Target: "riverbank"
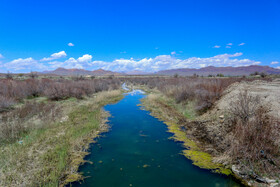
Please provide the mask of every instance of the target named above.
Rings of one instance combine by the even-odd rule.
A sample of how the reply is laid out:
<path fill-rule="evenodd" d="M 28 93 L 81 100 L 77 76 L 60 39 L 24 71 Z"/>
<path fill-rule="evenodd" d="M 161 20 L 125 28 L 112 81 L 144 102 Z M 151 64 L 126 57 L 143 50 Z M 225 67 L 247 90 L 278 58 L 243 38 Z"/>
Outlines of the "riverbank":
<path fill-rule="evenodd" d="M 63 186 L 67 183 L 82 179 L 82 176 L 77 172 L 79 165 L 86 161 L 82 160 L 87 153 L 87 149 L 90 143 L 102 132 L 107 130 L 106 120 L 109 114 L 101 108 L 107 104 L 115 102 L 123 98 L 122 92 L 118 90 L 102 92 L 93 95 L 82 100 L 70 99 L 55 102 L 54 105 L 59 108 L 60 115 L 57 115 L 56 119 L 50 124 L 43 120 L 43 116 L 38 116 L 29 120 L 36 120 L 36 124 L 40 124 L 40 128 L 35 128 L 31 131 L 27 133 L 18 141 L 1 144 L 0 163 L 0 186 Z M 48 102 L 43 99 L 42 102 Z"/>
<path fill-rule="evenodd" d="M 203 115 L 196 114 L 192 106 L 192 102 L 187 103 L 183 107 L 181 103 L 176 103 L 174 99 L 167 97 L 155 89 L 147 91 L 150 93 L 146 98 L 142 100 L 142 105 L 154 116 L 165 122 L 170 132 L 174 133 L 174 139 L 183 142 L 184 146 L 186 149 L 183 153 L 186 157 L 193 161 L 193 164 L 205 169 L 209 169 L 215 172 L 222 173 L 228 175 L 232 175 L 246 185 L 251 186 L 277 186 L 279 181 L 268 179 L 271 178 L 277 179 L 277 173 L 256 173 L 256 168 L 253 170 L 246 168 L 246 163 L 237 164 L 231 157 L 230 153 L 226 151 L 231 139 L 233 135 L 230 129 L 231 120 L 227 113 L 226 109 L 221 109 L 216 107 Z M 222 98 L 228 103 L 231 101 L 225 96 Z M 254 82 L 249 84 L 252 85 L 257 84 Z M 275 89 L 275 83 L 271 83 Z M 219 99 L 219 106 L 221 102 Z"/>
<path fill-rule="evenodd" d="M 174 134 L 173 140 L 183 142 L 183 144 L 186 149 L 183 153 L 187 158 L 193 161 L 193 164 L 201 168 L 209 169 L 215 172 L 227 175 L 231 175 L 232 173 L 230 169 L 222 165 L 223 164 L 213 162 L 212 157 L 209 153 L 203 151 L 202 147 L 200 142 L 196 141 L 195 138 L 190 135 L 186 137 L 186 129 L 182 129 L 180 125 L 182 123 L 187 123 L 188 117 L 194 118 L 194 113 L 190 107 L 188 111 L 183 111 L 183 107 L 178 105 L 171 99 L 164 96 L 159 93 L 154 93 L 147 96 L 146 98 L 142 99 L 142 106 L 144 106 L 146 110 L 150 111 L 151 115 L 163 121 L 168 127 L 168 131 Z"/>
<path fill-rule="evenodd" d="M 167 133 L 167 126 L 161 121 L 151 116 L 147 110 L 141 110 L 140 104 L 142 98 L 147 97 L 140 92 L 135 90 L 125 95 L 123 99 L 115 104 L 105 106 L 105 110 L 109 112 L 113 116 L 109 118 L 110 131 L 104 133 L 102 137 L 98 139 L 96 144 L 90 144 L 90 153 L 85 159 L 89 161 L 79 168 L 79 172 L 82 172 L 86 176 L 84 180 L 79 182 L 71 183 L 72 187 L 81 187 L 100 186 L 104 187 L 121 186 L 154 186 L 169 187 L 174 185 L 179 187 L 190 186 L 207 186 L 211 187 L 220 186 L 224 186 L 239 187 L 240 185 L 230 178 L 195 167 L 190 160 L 185 158 L 181 153 L 184 149 L 181 144 L 168 139 L 172 137 L 172 133 Z"/>

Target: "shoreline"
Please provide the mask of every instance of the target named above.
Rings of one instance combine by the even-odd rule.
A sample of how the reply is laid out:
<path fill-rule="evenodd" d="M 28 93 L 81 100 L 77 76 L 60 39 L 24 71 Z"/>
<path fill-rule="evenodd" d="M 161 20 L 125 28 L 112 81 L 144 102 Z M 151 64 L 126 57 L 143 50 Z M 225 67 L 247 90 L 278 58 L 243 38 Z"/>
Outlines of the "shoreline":
<path fill-rule="evenodd" d="M 55 102 L 57 106 L 61 108 L 59 113 L 60 117 L 55 121 L 51 123 L 36 118 L 36 122 L 41 122 L 42 128 L 35 128 L 31 131 L 23 136 L 20 141 L 16 141 L 8 144 L 1 145 L 0 160 L 0 186 L 15 186 L 19 184 L 26 186 L 63 186 L 75 181 L 80 180 L 84 177 L 78 172 L 79 166 L 86 162 L 85 157 L 90 144 L 95 142 L 94 138 L 98 137 L 101 133 L 106 131 L 110 128 L 106 123 L 110 114 L 103 109 L 106 104 L 115 103 L 122 99 L 123 95 L 121 90 L 113 90 L 111 91 L 106 91 L 95 94 L 82 100 L 70 99 Z M 26 124 L 31 121 L 25 121 Z"/>
<path fill-rule="evenodd" d="M 71 163 L 73 163 L 70 173 L 69 173 L 64 177 L 66 178 L 60 182 L 63 182 L 59 185 L 62 187 L 74 182 L 77 182 L 84 179 L 87 176 L 85 176 L 78 172 L 80 166 L 89 161 L 84 159 L 85 157 L 91 153 L 87 151 L 92 143 L 98 143 L 95 139 L 99 137 L 101 134 L 109 131 L 110 127 L 107 123 L 108 122 L 108 118 L 111 116 L 109 112 L 104 110 L 103 107 L 108 104 L 113 104 L 123 99 L 123 95 L 121 91 L 120 93 L 121 94 L 107 100 L 110 100 L 108 101 L 105 100 L 100 109 L 101 115 L 101 122 L 98 129 L 90 134 L 88 134 L 88 137 L 84 139 L 83 143 L 85 143 L 80 147 L 82 151 L 76 151 L 76 153 L 78 153 L 75 158 L 73 158 Z"/>
<path fill-rule="evenodd" d="M 202 143 L 190 138 L 187 138 L 187 134 L 180 127 L 176 122 L 179 118 L 183 117 L 179 112 L 175 111 L 176 109 L 166 105 L 165 108 L 159 104 L 159 101 L 155 101 L 156 98 L 149 98 L 150 95 L 148 93 L 147 97 L 143 98 L 140 105 L 145 110 L 149 111 L 152 116 L 162 121 L 167 125 L 168 131 L 174 135 L 171 138 L 175 141 L 182 142 L 184 149 L 182 154 L 188 159 L 192 161 L 192 164 L 197 166 L 203 169 L 207 169 L 212 172 L 217 173 L 228 176 L 231 176 L 241 184 L 247 186 L 249 186 L 248 182 L 234 173 L 232 169 L 220 163 L 216 163 L 212 161 L 212 155 L 202 150 L 199 144 Z M 170 113 L 177 113 L 172 117 L 170 117 Z M 152 93 L 154 92 L 149 92 Z"/>
<path fill-rule="evenodd" d="M 85 143 L 81 146 L 82 151 L 76 151 L 76 157 L 72 159 L 71 165 L 70 163 L 71 170 L 69 171 L 64 171 L 67 172 L 72 172 L 65 175 L 65 179 L 62 180 L 60 186 L 62 187 L 67 185 L 73 182 L 77 182 L 84 179 L 87 176 L 84 176 L 80 173 L 78 171 L 80 166 L 89 161 L 84 159 L 84 158 L 91 153 L 87 151 L 92 143 L 96 143 L 98 142 L 94 140 L 97 138 L 103 133 L 108 131 L 110 127 L 109 127 L 106 122 L 109 120 L 107 120 L 110 115 L 107 111 L 102 111 L 106 116 L 106 117 L 101 124 L 99 129 L 97 130 L 99 131 L 93 132 L 94 133 L 88 135 L 88 138 L 85 138 L 83 142 Z"/>

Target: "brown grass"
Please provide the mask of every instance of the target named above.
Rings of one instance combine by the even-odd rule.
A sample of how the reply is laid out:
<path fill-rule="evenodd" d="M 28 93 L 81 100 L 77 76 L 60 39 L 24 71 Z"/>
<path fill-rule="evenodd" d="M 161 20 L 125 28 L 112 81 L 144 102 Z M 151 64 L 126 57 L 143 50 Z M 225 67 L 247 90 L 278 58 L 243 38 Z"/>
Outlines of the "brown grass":
<path fill-rule="evenodd" d="M 138 85 L 144 85 L 151 89 L 155 88 L 167 96 L 175 99 L 177 103 L 181 103 L 185 104 L 189 102 L 195 101 L 195 108 L 197 112 L 201 114 L 211 108 L 214 104 L 221 96 L 223 92 L 227 87 L 233 83 L 238 82 L 243 80 L 243 78 L 201 78 L 195 77 L 191 78 L 185 77 L 176 77 L 178 78 L 170 77 L 155 77 L 151 78 L 129 78 L 122 80 L 131 84 Z"/>
<path fill-rule="evenodd" d="M 23 105 L 10 112 L 5 113 L 0 116 L 0 140 L 1 144 L 10 143 L 20 139 L 23 135 L 28 133 L 31 130 L 35 128 L 42 128 L 37 119 L 42 122 L 43 120 L 45 125 L 46 124 L 54 122 L 60 113 L 60 109 L 55 103 L 51 102 L 48 103 L 32 101 L 28 101 Z"/>
<path fill-rule="evenodd" d="M 107 129 L 105 122 L 108 115 L 102 110 L 102 106 L 108 103 L 117 101 L 123 97 L 120 91 L 106 91 L 82 100 L 71 99 L 54 103 L 59 106 L 60 110 L 56 112 L 59 117 L 55 120 L 51 122 L 46 120 L 44 116 L 49 114 L 53 107 L 48 104 L 36 103 L 31 102 L 17 109 L 13 110 L 14 114 L 8 117 L 9 120 L 18 121 L 17 117 L 21 117 L 25 128 L 29 125 L 30 130 L 24 133 L 19 133 L 17 140 L 21 140 L 21 144 L 19 141 L 11 141 L 4 144 L 0 144 L 0 186 L 63 186 L 67 183 L 83 178 L 77 171 L 80 164 L 84 162 L 83 158 L 87 153 L 88 146 L 99 133 Z M 47 112 L 39 114 L 38 108 Z M 15 111 L 20 112 L 17 115 Z"/>
<path fill-rule="evenodd" d="M 15 104 L 21 102 L 26 98 L 45 97 L 51 100 L 60 100 L 67 99 L 71 97 L 74 97 L 78 99 L 81 99 L 85 97 L 98 92 L 111 90 L 118 89 L 121 83 L 119 79 L 108 79 L 110 78 L 87 80 L 89 79 L 77 79 L 73 80 L 57 79 L 54 80 L 50 79 L 34 79 L 37 77 L 32 77 L 34 78 L 23 80 L 1 79 L 0 82 L 0 112 L 8 110 Z"/>
<path fill-rule="evenodd" d="M 279 145 L 276 143 L 279 141 L 280 129 L 280 121 L 269 115 L 269 107 L 260 104 L 260 98 L 252 96 L 246 91 L 241 92 L 237 100 L 231 104 L 232 107 L 230 111 L 233 118 L 232 120 L 233 128 L 233 140 L 229 151 L 234 163 L 238 163 L 242 165 L 247 168 L 247 170 L 252 172 L 252 175 L 270 175 L 277 176 L 280 171 L 280 157 L 279 159 L 280 152 Z"/>

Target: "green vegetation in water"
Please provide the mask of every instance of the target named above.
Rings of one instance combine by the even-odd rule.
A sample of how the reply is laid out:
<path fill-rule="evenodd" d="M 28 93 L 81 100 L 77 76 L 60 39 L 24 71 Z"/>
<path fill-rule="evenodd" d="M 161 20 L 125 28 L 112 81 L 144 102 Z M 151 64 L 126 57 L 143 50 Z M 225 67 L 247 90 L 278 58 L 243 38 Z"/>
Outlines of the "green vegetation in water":
<path fill-rule="evenodd" d="M 164 187 L 175 186 L 179 187 L 190 186 L 241 186 L 229 177 L 213 173 L 204 170 L 197 167 L 192 164 L 191 160 L 185 158 L 182 153 L 184 148 L 181 144 L 169 139 L 174 135 L 167 133 L 169 127 L 160 120 L 153 117 L 145 110 L 139 110 L 140 99 L 146 97 L 142 94 L 135 92 L 132 94 L 126 94 L 124 98 L 116 104 L 105 106 L 105 109 L 111 113 L 113 117 L 109 118 L 111 129 L 102 138 L 98 138 L 98 144 L 90 144 L 90 154 L 84 158 L 94 164 L 86 163 L 78 169 L 87 177 L 82 181 L 70 184 L 74 187 L 79 187 L 83 186 L 87 187 L 94 186 L 110 187 L 115 186 L 159 186 Z M 108 181 L 108 172 L 110 176 Z"/>
<path fill-rule="evenodd" d="M 183 155 L 189 159 L 193 161 L 193 164 L 201 168 L 208 169 L 212 170 L 214 172 L 223 174 L 228 175 L 232 174 L 231 170 L 226 168 L 221 164 L 212 162 L 212 155 L 202 151 L 196 143 L 188 138 L 187 137 L 185 132 L 183 132 L 177 124 L 178 120 L 182 115 L 186 118 L 190 119 L 194 119 L 196 115 L 194 111 L 195 110 L 190 107 L 194 104 L 189 102 L 185 108 L 182 104 L 176 104 L 174 100 L 166 98 L 166 97 L 159 94 L 152 94 L 142 100 L 142 104 L 147 110 L 151 111 L 151 114 L 156 117 L 163 121 L 168 127 L 168 131 L 174 134 L 174 137 L 171 137 L 176 141 L 183 142 L 183 145 L 188 149 L 183 151 Z"/>

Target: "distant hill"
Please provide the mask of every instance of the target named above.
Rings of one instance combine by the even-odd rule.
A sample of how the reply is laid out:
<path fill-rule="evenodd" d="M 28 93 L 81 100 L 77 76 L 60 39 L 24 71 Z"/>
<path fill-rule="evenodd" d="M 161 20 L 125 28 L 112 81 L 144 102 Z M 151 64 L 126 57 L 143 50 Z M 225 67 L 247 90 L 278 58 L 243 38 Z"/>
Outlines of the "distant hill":
<path fill-rule="evenodd" d="M 132 70 L 134 71 L 125 72 L 125 74 L 130 75 L 144 75 L 149 74 L 149 73 L 141 71 L 136 70 Z"/>
<path fill-rule="evenodd" d="M 51 74 L 64 76 L 68 76 L 85 75 L 101 76 L 108 75 L 118 75 L 121 73 L 111 72 L 113 71 L 108 71 L 101 69 L 96 70 L 92 71 L 81 69 L 72 69 L 58 68 L 52 71 L 45 71 L 41 73 L 46 74 Z"/>
<path fill-rule="evenodd" d="M 120 73 L 109 71 L 107 70 L 99 69 L 97 70 L 91 71 L 93 75 L 97 76 L 110 75 L 120 75 Z"/>
<path fill-rule="evenodd" d="M 191 76 L 194 74 L 201 75 L 205 76 L 212 75 L 222 74 L 226 76 L 236 76 L 249 75 L 252 73 L 259 72 L 263 72 L 267 74 L 280 74 L 280 69 L 276 69 L 268 66 L 251 65 L 251 66 L 231 67 L 219 67 L 209 66 L 204 68 L 196 69 L 187 68 L 179 69 L 173 69 L 160 71 L 155 74 L 164 75 L 172 75 L 176 74 L 184 76 Z"/>

